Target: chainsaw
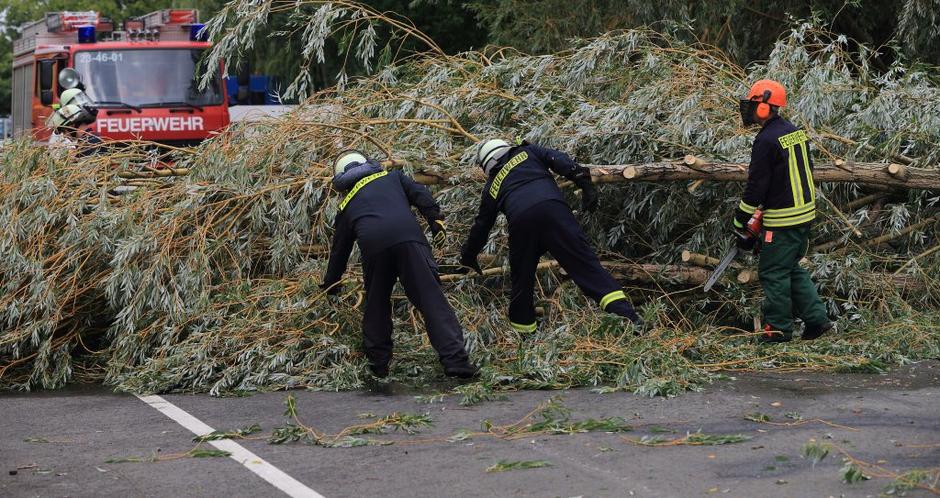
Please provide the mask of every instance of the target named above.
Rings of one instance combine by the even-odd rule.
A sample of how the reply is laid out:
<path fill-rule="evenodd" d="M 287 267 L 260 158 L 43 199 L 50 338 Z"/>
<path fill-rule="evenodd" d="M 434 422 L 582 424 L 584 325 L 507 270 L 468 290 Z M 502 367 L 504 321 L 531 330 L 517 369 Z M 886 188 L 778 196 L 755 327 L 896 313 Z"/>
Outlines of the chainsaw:
<path fill-rule="evenodd" d="M 762 210 L 758 208 L 747 223 L 744 228 L 735 230 L 735 236 L 741 241 L 745 241 L 758 238 L 762 229 L 762 222 L 763 214 Z M 738 244 L 736 242 L 721 259 L 713 272 L 704 285 L 704 291 L 708 292 L 722 275 L 740 251 Z"/>

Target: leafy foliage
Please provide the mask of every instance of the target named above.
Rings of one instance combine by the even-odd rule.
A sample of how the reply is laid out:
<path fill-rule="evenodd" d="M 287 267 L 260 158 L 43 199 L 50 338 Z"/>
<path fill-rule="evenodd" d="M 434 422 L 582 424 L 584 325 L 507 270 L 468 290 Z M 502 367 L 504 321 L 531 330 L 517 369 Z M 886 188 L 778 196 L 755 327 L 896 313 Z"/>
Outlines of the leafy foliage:
<path fill-rule="evenodd" d="M 871 479 L 871 477 L 864 474 L 858 465 L 846 459 L 844 466 L 840 470 L 840 475 L 843 481 L 848 484 L 853 484 L 865 480 Z"/>
<path fill-rule="evenodd" d="M 496 463 L 486 468 L 486 472 L 490 473 L 499 472 L 503 472 L 515 470 L 522 470 L 547 467 L 552 466 L 551 462 L 546 460 L 517 461 L 501 460 Z"/>
<path fill-rule="evenodd" d="M 193 437 L 193 442 L 205 442 L 226 439 L 240 439 L 246 436 L 260 432 L 262 429 L 259 424 L 253 424 L 253 425 L 230 431 L 214 431 L 208 434 Z"/>
<path fill-rule="evenodd" d="M 151 463 L 175 460 L 183 458 L 207 458 L 228 457 L 232 454 L 227 451 L 196 446 L 195 448 L 183 453 L 159 455 L 155 452 L 150 455 L 146 456 L 114 457 L 106 459 L 104 463 Z"/>
<path fill-rule="evenodd" d="M 892 482 L 885 486 L 884 492 L 886 495 L 899 496 L 905 496 L 907 492 L 918 488 L 925 487 L 929 490 L 937 491 L 937 481 L 933 479 L 940 475 L 940 472 L 934 470 L 933 475 L 928 471 L 920 469 L 916 469 L 904 473 L 896 477 Z"/>
<path fill-rule="evenodd" d="M 801 451 L 803 457 L 811 460 L 813 465 L 814 466 L 827 457 L 831 449 L 830 445 L 817 443 L 818 442 L 811 441 L 804 445 Z"/>
<path fill-rule="evenodd" d="M 744 418 L 747 420 L 761 423 L 768 422 L 772 419 L 770 416 L 764 413 L 758 412 L 754 412 L 745 415 Z"/>
<path fill-rule="evenodd" d="M 742 434 L 707 434 L 699 431 L 694 433 L 690 433 L 683 437 L 670 439 L 662 436 L 644 436 L 639 439 L 630 440 L 630 442 L 643 446 L 678 446 L 682 445 L 695 446 L 710 446 L 732 444 L 750 440 L 752 437 Z"/>
<path fill-rule="evenodd" d="M 936 5 L 929 0 L 856 1 L 826 0 L 811 3 L 791 0 L 762 1 L 758 4 L 736 1 L 704 2 L 617 0 L 596 1 L 587 3 L 558 0 L 476 0 L 468 3 L 468 7 L 488 30 L 493 43 L 512 46 L 525 52 L 548 53 L 568 48 L 571 39 L 592 37 L 617 29 L 628 29 L 646 25 L 654 26 L 689 25 L 691 38 L 721 48 L 743 65 L 766 57 L 775 39 L 785 32 L 789 19 L 819 18 L 835 31 L 872 46 L 885 46 L 895 42 L 904 45 L 905 54 L 936 64 L 939 60 L 936 45 L 929 42 L 931 36 L 935 36 L 939 25 Z M 884 53 L 879 63 L 890 64 L 892 54 Z"/>

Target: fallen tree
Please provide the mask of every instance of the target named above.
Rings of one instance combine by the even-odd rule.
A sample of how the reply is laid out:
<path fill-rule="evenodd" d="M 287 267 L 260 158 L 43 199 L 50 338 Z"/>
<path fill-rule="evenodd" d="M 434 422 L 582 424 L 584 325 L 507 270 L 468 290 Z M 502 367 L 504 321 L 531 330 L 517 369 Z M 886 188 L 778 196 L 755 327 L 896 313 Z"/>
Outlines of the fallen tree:
<path fill-rule="evenodd" d="M 469 390 L 482 394 L 494 388 L 596 386 L 654 394 L 675 394 L 710 381 L 716 364 L 738 369 L 797 368 L 871 372 L 900 361 L 935 356 L 938 349 L 937 240 L 933 194 L 917 190 L 931 182 L 921 171 L 940 163 L 940 113 L 924 112 L 923 103 L 940 101 L 932 79 L 909 69 L 874 78 L 842 43 L 808 25 L 798 25 L 766 64 L 742 70 L 711 49 L 687 44 L 672 35 L 635 30 L 577 42 L 569 52 L 537 57 L 489 50 L 452 57 L 431 54 L 381 66 L 381 73 L 314 96 L 289 116 L 231 130 L 197 147 L 172 150 L 173 172 L 149 171 L 147 143 L 82 158 L 75 149 L 54 154 L 26 142 L 4 143 L 0 156 L 0 387 L 12 389 L 54 388 L 79 378 L 134 392 L 186 390 L 224 393 L 283 388 L 349 389 L 361 387 L 367 371 L 360 352 L 361 273 L 355 256 L 338 299 L 330 298 L 319 287 L 339 197 L 329 186 L 331 159 L 348 146 L 397 163 L 431 186 L 445 213 L 452 238 L 434 252 L 439 263 L 453 265 L 479 203 L 482 175 L 472 160 L 478 138 L 517 136 L 568 152 L 583 164 L 621 164 L 592 168 L 600 181 L 616 180 L 617 188 L 603 188 L 598 212 L 578 215 L 589 240 L 613 273 L 630 285 L 630 295 L 651 327 L 648 336 L 634 339 L 620 320 L 601 311 L 547 261 L 535 287 L 542 325 L 536 334 L 523 338 L 508 328 L 507 233 L 501 222 L 493 231 L 480 261 L 490 268 L 486 277 L 443 277 L 446 292 L 465 331 L 472 357 L 484 364 L 484 379 Z M 761 297 L 754 288 L 726 277 L 720 293 L 697 292 L 709 270 L 677 266 L 676 249 L 720 255 L 728 245 L 728 220 L 739 193 L 753 131 L 742 129 L 729 97 L 740 94 L 749 79 L 778 74 L 793 95 L 787 116 L 800 125 L 851 139 L 815 149 L 823 194 L 816 231 L 818 240 L 843 240 L 854 227 L 872 240 L 916 226 L 887 245 L 848 244 L 845 252 L 812 255 L 823 298 L 848 332 L 811 346 L 795 344 L 771 358 L 747 337 Z M 422 383 L 438 373 L 419 315 L 402 299 L 395 299 L 396 377 Z M 875 221 L 843 207 L 862 201 L 877 188 L 906 192 L 886 198 Z M 924 291 L 899 293 L 892 285 L 868 285 L 873 276 L 892 274 L 924 283 Z M 697 157 L 721 158 L 705 165 L 670 162 L 691 152 Z M 704 182 L 690 192 L 684 183 L 646 181 L 657 177 Z M 884 175 L 883 158 L 906 167 Z M 630 165 L 644 165 L 630 182 L 623 175 Z M 829 170 L 852 183 L 826 183 Z M 849 158 L 856 163 L 834 167 L 835 158 Z M 906 164 L 891 158 L 900 154 L 917 160 Z M 248 13 L 232 23 L 252 22 Z M 304 23 L 304 11 L 291 22 Z"/>

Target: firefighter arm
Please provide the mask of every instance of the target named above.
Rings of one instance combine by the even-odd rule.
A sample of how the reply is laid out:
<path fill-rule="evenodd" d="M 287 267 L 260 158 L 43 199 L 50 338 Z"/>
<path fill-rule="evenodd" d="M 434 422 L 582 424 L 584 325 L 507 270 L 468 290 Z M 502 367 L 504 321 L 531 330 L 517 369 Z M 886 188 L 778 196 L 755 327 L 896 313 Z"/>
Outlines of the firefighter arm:
<path fill-rule="evenodd" d="M 404 174 L 400 173 L 398 175 L 403 189 L 411 205 L 415 206 L 427 221 L 430 226 L 439 220 L 443 220 L 440 207 L 427 187 L 419 184 L 410 177 Z"/>
<path fill-rule="evenodd" d="M 481 197 L 481 202 L 479 211 L 470 230 L 467 240 L 461 249 L 461 263 L 468 263 L 472 261 L 475 265 L 477 255 L 481 252 L 487 241 L 491 230 L 495 222 L 498 215 L 498 211 L 496 201 L 486 194 L 488 189 L 484 189 L 484 193 Z"/>
<path fill-rule="evenodd" d="M 355 235 L 351 226 L 346 219 L 341 213 L 336 219 L 328 266 L 320 287 L 329 287 L 340 281 L 344 272 L 345 272 L 355 239 Z"/>
<path fill-rule="evenodd" d="M 764 204 L 771 183 L 772 173 L 773 152 L 771 145 L 756 141 L 753 147 L 746 188 L 741 200 L 736 210 L 733 223 L 736 228 L 743 228 L 757 209 Z"/>
<path fill-rule="evenodd" d="M 556 174 L 563 177 L 573 180 L 577 173 L 587 169 L 582 167 L 573 160 L 566 154 L 560 151 L 535 145 L 527 146 L 540 161 L 544 165 Z"/>

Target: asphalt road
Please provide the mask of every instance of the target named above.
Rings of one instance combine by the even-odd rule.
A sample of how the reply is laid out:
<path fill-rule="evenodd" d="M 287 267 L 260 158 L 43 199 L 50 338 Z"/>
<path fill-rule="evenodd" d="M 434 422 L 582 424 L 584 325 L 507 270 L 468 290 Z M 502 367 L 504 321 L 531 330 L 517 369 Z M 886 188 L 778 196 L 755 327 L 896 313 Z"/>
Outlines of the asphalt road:
<path fill-rule="evenodd" d="M 214 398 L 203 395 L 167 395 L 163 398 L 219 431 L 259 424 L 264 428 L 258 438 L 238 441 L 244 447 L 323 496 L 533 496 L 537 497 L 604 496 L 878 496 L 891 479 L 878 477 L 852 485 L 841 482 L 842 457 L 835 450 L 815 466 L 800 456 L 802 446 L 812 439 L 842 448 L 856 458 L 893 472 L 940 467 L 940 362 L 923 362 L 882 375 L 774 374 L 747 375 L 671 399 L 638 397 L 627 393 L 595 394 L 588 390 L 516 392 L 505 399 L 462 408 L 453 396 L 428 405 L 396 386 L 378 391 L 337 393 L 294 391 L 302 423 L 330 433 L 395 412 L 429 413 L 434 425 L 413 436 L 399 432 L 364 437 L 395 441 L 390 445 L 330 449 L 298 443 L 271 445 L 266 439 L 274 428 L 285 424 L 283 401 L 287 393 L 267 393 L 241 398 Z M 134 396 L 113 393 L 99 386 L 75 386 L 58 392 L 0 393 L 0 497 L 49 496 L 285 496 L 232 458 L 178 458 L 154 462 L 107 463 L 108 459 L 133 456 L 169 458 L 193 449 L 192 433 Z M 561 396 L 573 420 L 619 416 L 635 428 L 623 434 L 597 432 L 568 435 L 542 435 L 512 440 L 479 436 L 458 442 L 445 441 L 461 429 L 478 430 L 486 419 L 497 425 L 514 423 L 552 396 Z M 697 431 L 710 435 L 745 434 L 751 440 L 716 446 L 640 446 L 625 440 L 653 436 L 675 439 Z M 550 461 L 549 467 L 492 473 L 485 470 L 498 461 Z M 781 426 L 754 422 L 743 417 L 754 412 L 764 413 Z M 908 496 L 930 496 L 926 491 L 914 491 Z"/>

